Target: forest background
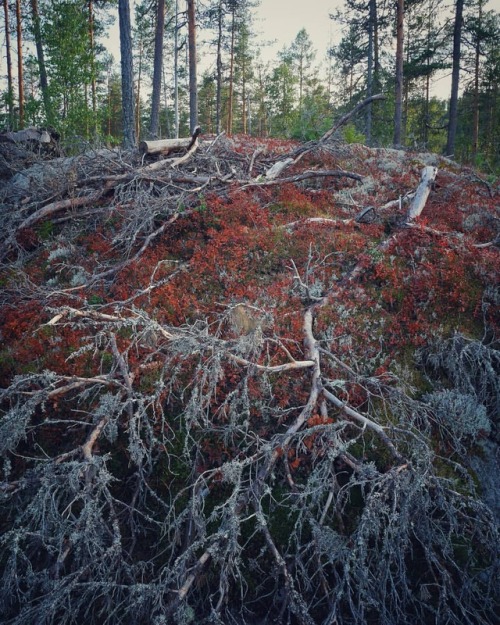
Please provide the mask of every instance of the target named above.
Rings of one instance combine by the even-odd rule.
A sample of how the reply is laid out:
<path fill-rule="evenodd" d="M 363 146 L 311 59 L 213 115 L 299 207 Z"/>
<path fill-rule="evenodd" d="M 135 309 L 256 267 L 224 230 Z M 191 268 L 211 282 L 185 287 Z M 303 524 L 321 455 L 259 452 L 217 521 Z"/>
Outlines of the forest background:
<path fill-rule="evenodd" d="M 459 160 L 495 170 L 499 165 L 499 111 L 500 49 L 498 1 L 448 2 L 444 0 L 414 0 L 403 2 L 345 0 L 325 16 L 324 33 L 334 30 L 339 39 L 319 50 L 305 27 L 273 57 L 265 50 L 273 47 L 259 36 L 262 23 L 256 18 L 259 2 L 252 0 L 204 0 L 197 3 L 180 0 L 142 0 L 129 3 L 112 0 L 3 0 L 2 45 L 3 77 L 0 108 L 0 127 L 13 130 L 29 125 L 55 127 L 66 145 L 77 150 L 87 143 L 119 144 L 123 136 L 122 74 L 112 54 L 119 3 L 131 13 L 133 115 L 133 138 L 175 137 L 189 134 L 190 114 L 188 6 L 192 4 L 196 27 L 196 117 L 204 132 L 313 140 L 322 135 L 334 119 L 368 96 L 382 92 L 386 99 L 371 106 L 343 131 L 345 140 L 375 146 L 397 145 L 455 155 Z M 454 117 L 455 135 L 450 139 L 450 118 Z M 450 73 L 453 77 L 450 94 L 446 94 Z M 400 13 L 400 44 L 398 48 L 398 9 Z"/>

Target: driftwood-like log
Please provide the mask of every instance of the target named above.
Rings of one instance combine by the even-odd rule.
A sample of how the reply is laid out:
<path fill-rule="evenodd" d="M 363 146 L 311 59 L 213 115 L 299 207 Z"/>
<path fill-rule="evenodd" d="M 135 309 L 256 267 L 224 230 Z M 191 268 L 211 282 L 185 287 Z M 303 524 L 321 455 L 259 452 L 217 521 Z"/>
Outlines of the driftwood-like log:
<path fill-rule="evenodd" d="M 424 208 L 432 186 L 437 174 L 438 168 L 431 166 L 427 166 L 422 169 L 421 176 L 421 181 L 417 189 L 407 214 L 406 220 L 410 223 L 416 219 L 421 213 Z"/>
<path fill-rule="evenodd" d="M 146 154 L 167 154 L 173 151 L 176 151 L 180 149 L 188 149 L 192 140 L 190 136 L 186 138 L 168 139 L 149 141 L 142 141 L 139 146 L 141 153 Z"/>
<path fill-rule="evenodd" d="M 201 133 L 201 129 L 198 125 L 194 130 L 192 137 L 170 139 L 166 139 L 151 141 L 142 141 L 139 146 L 141 152 L 145 154 L 167 154 L 171 152 L 183 149 L 190 150 Z"/>
<path fill-rule="evenodd" d="M 253 180 L 244 185 L 242 188 L 245 188 L 257 186 L 268 186 L 279 185 L 292 182 L 298 182 L 312 178 L 320 178 L 331 177 L 340 178 L 344 177 L 355 180 L 359 182 L 363 180 L 362 176 L 353 172 L 349 172 L 341 170 L 308 170 L 300 174 L 284 178 L 276 179 L 274 175 L 269 180 L 267 176 L 264 180 Z M 273 166 L 283 163 L 286 161 L 280 161 Z"/>

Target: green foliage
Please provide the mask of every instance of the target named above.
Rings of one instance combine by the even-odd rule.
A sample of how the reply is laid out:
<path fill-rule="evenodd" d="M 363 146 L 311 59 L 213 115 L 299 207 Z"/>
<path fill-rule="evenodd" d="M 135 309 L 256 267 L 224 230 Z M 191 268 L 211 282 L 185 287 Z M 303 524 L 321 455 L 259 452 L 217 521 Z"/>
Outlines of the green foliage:
<path fill-rule="evenodd" d="M 366 137 L 354 127 L 356 126 L 349 124 L 343 128 L 343 136 L 345 141 L 350 144 L 353 143 L 364 143 Z"/>
<path fill-rule="evenodd" d="M 49 240 L 53 236 L 54 230 L 54 223 L 50 220 L 45 220 L 37 229 L 37 233 L 41 240 Z"/>

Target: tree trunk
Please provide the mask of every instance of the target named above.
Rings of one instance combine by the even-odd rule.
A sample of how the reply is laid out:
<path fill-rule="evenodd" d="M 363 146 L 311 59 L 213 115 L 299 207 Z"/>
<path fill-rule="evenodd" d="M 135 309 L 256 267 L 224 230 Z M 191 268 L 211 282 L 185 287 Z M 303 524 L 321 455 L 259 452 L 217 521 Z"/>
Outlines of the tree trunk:
<path fill-rule="evenodd" d="M 190 132 L 193 133 L 198 124 L 197 80 L 197 69 L 196 46 L 196 19 L 195 0 L 187 0 L 188 22 L 188 40 L 189 62 L 189 95 L 190 117 Z"/>
<path fill-rule="evenodd" d="M 261 65 L 259 68 L 258 80 L 259 90 L 259 96 L 258 127 L 258 136 L 263 137 L 267 136 L 268 127 L 267 126 L 267 116 L 265 94 L 265 80 L 264 71 Z"/>
<path fill-rule="evenodd" d="M 179 55 L 178 36 L 179 27 L 178 20 L 178 0 L 176 0 L 175 7 L 175 19 L 174 42 L 174 137 L 179 138 L 179 99 L 178 76 L 178 59 Z"/>
<path fill-rule="evenodd" d="M 171 135 L 170 123 L 168 111 L 168 95 L 167 82 L 165 72 L 165 68 L 164 64 L 162 68 L 163 86 L 163 106 L 165 113 L 165 129 L 162 133 L 169 138 Z M 160 135 L 161 133 L 161 126 L 159 126 Z"/>
<path fill-rule="evenodd" d="M 246 60 L 243 54 L 242 65 L 242 69 L 241 73 L 242 77 L 241 90 L 242 114 L 242 130 L 243 134 L 247 134 L 247 99 L 246 76 Z"/>
<path fill-rule="evenodd" d="M 229 92 L 228 101 L 228 109 L 227 132 L 230 136 L 232 134 L 233 126 L 233 110 L 234 88 L 234 58 L 235 36 L 235 8 L 233 8 L 232 11 L 231 37 L 230 60 Z"/>
<path fill-rule="evenodd" d="M 396 21 L 397 42 L 396 53 L 395 91 L 395 103 L 394 126 L 394 146 L 397 147 L 401 146 L 402 134 L 402 107 L 403 85 L 403 54 L 404 32 L 404 0 L 397 0 Z"/>
<path fill-rule="evenodd" d="M 483 0 L 480 0 L 478 10 L 479 9 L 477 30 L 475 46 L 474 71 L 473 113 L 473 125 L 472 148 L 472 156 L 473 162 L 475 162 L 479 148 L 479 87 L 480 71 L 481 37 L 480 33 L 482 26 L 482 18 Z"/>
<path fill-rule="evenodd" d="M 372 17 L 373 35 L 373 45 L 374 67 L 374 90 L 377 91 L 379 86 L 380 63 L 379 46 L 379 28 L 378 19 L 377 4 L 377 0 L 370 0 L 370 9 Z"/>
<path fill-rule="evenodd" d="M 11 51 L 10 32 L 9 15 L 8 0 L 3 0 L 5 28 L 6 53 L 7 67 L 8 93 L 9 128 L 12 128 L 14 119 L 14 104 L 13 100 L 14 96 L 13 85 L 12 62 Z"/>
<path fill-rule="evenodd" d="M 54 124 L 53 114 L 48 86 L 48 82 L 43 48 L 42 41 L 38 0 L 31 0 L 33 30 L 37 54 L 37 59 L 40 77 L 40 84 L 47 122 L 50 126 Z"/>
<path fill-rule="evenodd" d="M 145 154 L 165 154 L 185 148 L 189 148 L 192 143 L 192 137 L 188 137 L 186 138 L 165 139 L 142 141 L 139 145 L 140 151 Z"/>
<path fill-rule="evenodd" d="M 458 115 L 458 98 L 461 48 L 461 33 L 463 17 L 463 6 L 464 0 L 456 0 L 455 20 L 454 24 L 453 47 L 452 80 L 449 114 L 448 132 L 446 150 L 446 154 L 450 156 L 454 155 Z"/>
<path fill-rule="evenodd" d="M 134 123 L 135 127 L 135 133 L 136 139 L 139 138 L 141 129 L 141 97 L 142 75 L 143 56 L 144 50 L 144 43 L 141 37 L 139 44 L 139 54 L 137 74 L 137 86 L 135 94 L 135 119 Z"/>
<path fill-rule="evenodd" d="M 217 48 L 216 73 L 216 133 L 220 134 L 222 127 L 222 33 L 223 21 L 222 0 L 219 0 L 218 11 L 218 25 Z"/>
<path fill-rule="evenodd" d="M 368 56 L 367 79 L 367 98 L 371 97 L 373 93 L 373 77 L 374 55 L 374 34 L 376 18 L 376 0 L 370 0 L 369 5 L 368 39 Z M 372 126 L 372 102 L 367 106 L 366 125 L 366 141 L 368 146 L 371 146 Z"/>
<path fill-rule="evenodd" d="M 120 45 L 121 61 L 122 92 L 123 122 L 123 136 L 124 146 L 129 149 L 133 148 L 136 144 L 136 140 L 134 124 L 134 100 L 133 77 L 133 66 L 132 45 L 131 30 L 130 9 L 129 0 L 119 0 L 118 8 L 119 12 Z"/>
<path fill-rule="evenodd" d="M 438 171 L 436 167 L 431 166 L 427 166 L 422 169 L 421 176 L 421 181 L 417 189 L 406 217 L 408 223 L 410 223 L 419 217 L 425 205 Z"/>
<path fill-rule="evenodd" d="M 152 98 L 151 112 L 150 133 L 152 137 L 158 136 L 159 115 L 160 103 L 163 56 L 164 27 L 165 21 L 165 0 L 157 0 L 157 11 L 155 35 L 154 64 Z"/>
<path fill-rule="evenodd" d="M 97 117 L 97 91 L 96 70 L 95 47 L 95 27 L 94 4 L 93 0 L 89 0 L 88 5 L 89 36 L 89 42 L 91 53 L 91 57 L 90 61 L 91 65 L 91 94 L 93 118 L 93 132 L 96 137 L 98 132 Z"/>
<path fill-rule="evenodd" d="M 19 126 L 22 130 L 24 126 L 24 87 L 23 64 L 22 41 L 22 31 L 21 8 L 21 0 L 16 0 L 16 21 L 17 41 L 18 63 L 18 85 L 19 107 Z"/>

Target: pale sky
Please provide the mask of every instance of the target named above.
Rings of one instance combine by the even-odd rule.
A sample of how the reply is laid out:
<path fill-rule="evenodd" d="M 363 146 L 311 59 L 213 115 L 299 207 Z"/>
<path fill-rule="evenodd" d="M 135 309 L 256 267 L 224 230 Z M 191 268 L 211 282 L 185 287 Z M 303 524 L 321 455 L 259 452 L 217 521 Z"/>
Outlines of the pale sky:
<path fill-rule="evenodd" d="M 275 41 L 274 45 L 262 46 L 262 53 L 265 59 L 274 60 L 278 52 L 285 46 L 289 46 L 302 28 L 306 29 L 312 41 L 317 54 L 315 61 L 319 62 L 324 59 L 327 49 L 334 44 L 338 44 L 341 38 L 340 25 L 329 18 L 329 14 L 334 12 L 336 8 L 343 7 L 343 0 L 260 0 L 260 5 L 255 11 L 255 30 L 258 36 L 258 41 L 266 42 Z M 119 60 L 118 27 L 117 18 L 105 42 L 114 55 L 115 60 Z M 490 0 L 485 7 L 489 10 L 495 10 L 500 12 L 500 0 Z M 4 65 L 4 59 L 0 57 L 0 82 L 5 72 Z M 437 92 L 441 91 L 439 82 L 434 86 Z M 448 0 L 448 6 L 454 5 L 454 0 Z M 442 93 L 436 93 L 441 97 L 445 95 L 446 87 Z M 0 42 L 3 52 L 3 33 Z M 132 12 L 135 1 L 131 0 Z M 182 6 L 182 0 L 178 4 Z"/>
<path fill-rule="evenodd" d="M 323 59 L 329 46 L 333 43 L 338 43 L 341 37 L 340 27 L 329 18 L 329 14 L 343 5 L 343 0 L 260 0 L 260 4 L 255 10 L 255 21 L 254 26 L 259 40 L 267 42 L 275 41 L 273 45 L 263 47 L 262 52 L 266 58 L 273 59 L 282 48 L 291 44 L 300 30 L 305 28 L 314 44 L 317 54 L 318 61 Z M 118 20 L 116 19 L 111 31 L 108 44 L 117 61 L 119 57 L 118 30 Z M 135 0 L 131 0 L 131 9 L 133 14 Z M 178 4 L 182 9 L 182 0 Z"/>
<path fill-rule="evenodd" d="M 255 27 L 256 31 L 262 31 L 264 39 L 269 40 L 277 39 L 277 43 L 270 48 L 272 57 L 285 46 L 290 45 L 300 30 L 304 27 L 312 40 L 317 53 L 317 60 L 322 60 L 331 44 L 340 42 L 340 26 L 328 17 L 334 10 L 343 6 L 343 0 L 261 0 L 260 5 L 256 11 Z"/>
<path fill-rule="evenodd" d="M 301 29 L 305 28 L 312 41 L 317 54 L 316 61 L 323 60 L 329 47 L 340 42 L 341 36 L 341 28 L 339 24 L 329 18 L 330 13 L 334 13 L 337 8 L 342 8 L 344 0 L 260 0 L 260 4 L 255 10 L 255 18 L 254 27 L 259 40 L 266 42 L 276 41 L 271 46 L 262 46 L 262 52 L 268 60 L 275 59 L 278 52 L 285 46 L 289 46 Z M 108 44 L 113 51 L 115 59 L 119 59 L 118 32 L 118 20 L 116 19 L 108 40 Z M 486 6 L 487 10 L 495 10 L 500 12 L 500 0 L 489 0 Z M 451 6 L 455 0 L 448 0 L 447 4 Z M 131 0 L 132 14 L 135 0 Z M 182 7 L 183 0 L 179 0 L 179 7 Z"/>
<path fill-rule="evenodd" d="M 329 18 L 329 13 L 334 13 L 336 8 L 342 8 L 344 0 L 260 0 L 260 5 L 256 10 L 256 30 L 262 30 L 266 39 L 278 39 L 279 43 L 274 49 L 278 51 L 291 43 L 301 28 L 305 28 L 314 43 L 319 58 L 323 57 L 331 42 L 338 43 L 341 37 L 339 25 Z M 486 6 L 486 10 L 495 10 L 500 12 L 500 0 L 490 0 Z M 454 0 L 449 0 L 446 4 L 450 6 L 454 4 Z"/>

